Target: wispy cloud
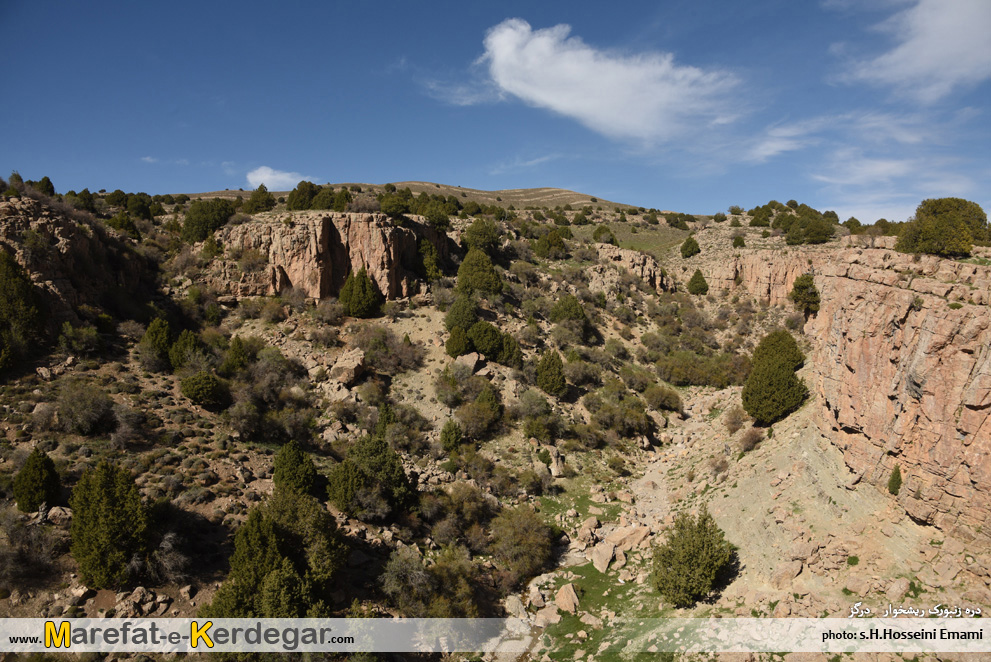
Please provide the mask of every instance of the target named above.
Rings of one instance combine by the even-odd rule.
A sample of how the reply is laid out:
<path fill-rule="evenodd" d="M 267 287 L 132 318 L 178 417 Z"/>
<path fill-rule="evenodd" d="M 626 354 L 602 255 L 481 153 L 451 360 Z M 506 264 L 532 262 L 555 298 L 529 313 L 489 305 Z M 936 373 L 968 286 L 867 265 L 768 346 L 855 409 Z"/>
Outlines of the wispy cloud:
<path fill-rule="evenodd" d="M 158 159 L 152 156 L 145 156 L 140 158 L 140 160 L 145 163 L 150 164 L 154 164 L 158 162 Z"/>
<path fill-rule="evenodd" d="M 510 161 L 503 162 L 496 165 L 490 169 L 489 174 L 494 175 L 499 175 L 531 168 L 553 161 L 563 158 L 562 154 L 555 153 L 527 159 L 519 157 Z"/>
<path fill-rule="evenodd" d="M 891 87 L 904 96 L 926 103 L 936 102 L 960 88 L 970 87 L 991 79 L 991 49 L 987 47 L 988 30 L 991 25 L 991 3 L 986 0 L 919 0 L 877 26 L 875 30 L 892 36 L 895 42 L 893 49 L 873 58 L 854 62 L 847 76 L 848 80 L 861 81 Z"/>
<path fill-rule="evenodd" d="M 247 180 L 252 188 L 256 188 L 263 183 L 269 190 L 288 190 L 294 188 L 300 181 L 305 180 L 315 181 L 315 178 L 295 172 L 279 171 L 267 166 L 261 166 L 247 173 Z"/>
<path fill-rule="evenodd" d="M 484 54 L 474 65 L 487 73 L 487 80 L 466 85 L 443 85 L 435 83 L 427 87 L 451 102 L 466 105 L 510 96 L 573 119 L 593 130 L 612 138 L 657 143 L 684 136 L 685 132 L 731 122 L 736 115 L 727 109 L 738 107 L 731 94 L 739 84 L 738 78 L 725 70 L 709 70 L 678 64 L 671 53 L 654 52 L 626 54 L 594 48 L 577 37 L 570 36 L 571 27 L 563 24 L 535 31 L 524 19 L 508 19 L 489 30 L 484 40 Z"/>

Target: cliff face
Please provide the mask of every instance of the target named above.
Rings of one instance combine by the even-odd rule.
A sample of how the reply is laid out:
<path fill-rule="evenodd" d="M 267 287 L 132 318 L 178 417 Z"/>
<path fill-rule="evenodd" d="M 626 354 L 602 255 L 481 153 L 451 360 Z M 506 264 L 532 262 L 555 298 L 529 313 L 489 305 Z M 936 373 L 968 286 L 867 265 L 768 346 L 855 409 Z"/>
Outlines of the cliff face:
<path fill-rule="evenodd" d="M 128 309 L 142 297 L 134 296 L 145 290 L 149 290 L 154 279 L 154 269 L 111 230 L 96 221 L 75 221 L 64 212 L 39 201 L 24 197 L 0 202 L 0 249 L 9 252 L 26 271 L 42 292 L 47 309 L 46 324 L 50 332 L 56 332 L 65 320 L 78 321 L 77 308 L 83 304 L 105 307 L 119 311 Z"/>
<path fill-rule="evenodd" d="M 821 311 L 806 323 L 805 332 L 813 347 L 808 363 L 812 368 L 811 388 L 825 406 L 819 413 L 820 424 L 844 453 L 846 464 L 862 479 L 884 487 L 896 463 L 900 467 L 904 482 L 897 499 L 911 517 L 964 537 L 991 538 L 991 310 L 991 268 L 927 256 L 916 257 L 885 249 L 857 248 L 801 248 L 782 252 L 748 251 L 711 267 L 705 277 L 716 287 L 742 287 L 774 304 L 788 304 L 787 295 L 799 274 L 811 272 L 822 297 Z"/>
<path fill-rule="evenodd" d="M 245 272 L 235 259 L 221 259 L 210 281 L 217 290 L 237 296 L 272 295 L 291 287 L 303 290 L 307 297 L 316 299 L 337 295 L 350 271 L 365 268 L 387 298 L 404 297 L 416 293 L 418 285 L 414 269 L 418 259 L 417 241 L 419 236 L 434 243 L 441 257 L 446 257 L 447 237 L 424 224 L 413 223 L 411 227 L 396 227 L 384 214 L 301 212 L 284 219 L 256 220 L 242 225 L 222 227 L 215 235 L 228 256 L 244 255 L 247 251 L 258 251 L 267 263 L 258 270 Z"/>

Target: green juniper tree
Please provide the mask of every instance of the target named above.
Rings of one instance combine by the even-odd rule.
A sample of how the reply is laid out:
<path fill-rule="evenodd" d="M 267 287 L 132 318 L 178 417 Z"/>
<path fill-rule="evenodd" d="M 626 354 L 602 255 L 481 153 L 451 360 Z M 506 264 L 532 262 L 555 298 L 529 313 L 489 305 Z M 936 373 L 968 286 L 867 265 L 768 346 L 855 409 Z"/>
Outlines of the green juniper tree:
<path fill-rule="evenodd" d="M 36 512 L 42 504 L 53 506 L 57 502 L 61 489 L 61 483 L 60 478 L 50 457 L 37 447 L 29 455 L 21 469 L 13 479 L 13 495 L 19 510 L 23 512 Z"/>
<path fill-rule="evenodd" d="M 84 473 L 73 490 L 70 503 L 73 512 L 70 550 L 78 565 L 83 582 L 91 588 L 113 588 L 122 586 L 133 579 L 129 566 L 133 558 L 141 558 L 148 553 L 147 528 L 147 515 L 133 478 L 128 470 L 103 461 L 94 468 Z"/>

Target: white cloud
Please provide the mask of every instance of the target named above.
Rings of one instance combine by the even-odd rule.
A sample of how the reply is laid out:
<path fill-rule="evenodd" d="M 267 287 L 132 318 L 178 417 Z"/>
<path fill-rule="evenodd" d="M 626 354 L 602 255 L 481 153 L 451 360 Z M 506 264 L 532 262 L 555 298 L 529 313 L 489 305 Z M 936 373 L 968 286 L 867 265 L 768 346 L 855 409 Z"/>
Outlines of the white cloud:
<path fill-rule="evenodd" d="M 925 103 L 938 101 L 958 88 L 973 86 L 991 78 L 991 49 L 987 46 L 988 32 L 991 27 L 991 3 L 987 0 L 919 0 L 914 5 L 899 12 L 876 28 L 880 31 L 892 35 L 897 42 L 894 48 L 876 58 L 855 63 L 849 77 L 853 79 L 890 86 L 905 95 Z"/>
<path fill-rule="evenodd" d="M 610 137 L 655 142 L 683 136 L 686 131 L 733 121 L 739 103 L 729 94 L 740 82 L 732 73 L 676 64 L 672 54 L 656 52 L 632 55 L 600 50 L 587 45 L 579 37 L 569 37 L 571 26 L 563 25 L 534 31 L 528 23 L 520 19 L 509 19 L 489 30 L 484 40 L 485 52 L 478 64 L 487 66 L 489 75 L 497 90 L 505 95 L 512 95 L 534 106 L 547 109 L 576 120 L 593 130 Z M 454 102 L 475 103 L 469 87 L 453 95 Z"/>
<path fill-rule="evenodd" d="M 158 159 L 154 157 L 150 156 L 143 156 L 145 157 L 141 157 L 141 161 L 145 163 L 152 164 L 157 163 Z"/>
<path fill-rule="evenodd" d="M 270 190 L 291 190 L 302 180 L 315 181 L 316 178 L 308 176 L 295 172 L 280 171 L 266 166 L 261 166 L 247 173 L 247 180 L 252 188 L 256 188 L 263 183 Z"/>
<path fill-rule="evenodd" d="M 917 173 L 923 165 L 916 160 L 912 159 L 880 158 L 865 157 L 858 148 L 843 148 L 834 152 L 827 166 L 827 171 L 811 175 L 813 179 L 829 184 L 868 187 L 890 182 Z"/>

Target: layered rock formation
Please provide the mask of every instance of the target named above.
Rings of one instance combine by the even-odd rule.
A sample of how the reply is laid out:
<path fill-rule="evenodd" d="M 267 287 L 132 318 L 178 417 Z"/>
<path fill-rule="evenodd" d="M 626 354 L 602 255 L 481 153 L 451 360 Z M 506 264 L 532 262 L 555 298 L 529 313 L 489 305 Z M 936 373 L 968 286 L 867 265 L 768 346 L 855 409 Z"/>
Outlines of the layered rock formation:
<path fill-rule="evenodd" d="M 701 267 L 712 288 L 745 289 L 770 303 L 786 305 L 795 277 L 811 272 L 822 297 L 821 311 L 806 323 L 805 331 L 813 347 L 808 363 L 812 371 L 810 387 L 825 407 L 820 413 L 821 425 L 843 452 L 848 467 L 864 480 L 884 486 L 897 463 L 905 480 L 897 498 L 911 517 L 962 536 L 991 538 L 991 313 L 991 267 L 925 256 L 913 256 L 876 248 L 803 247 L 786 252 L 747 249 Z"/>
<path fill-rule="evenodd" d="M 383 214 L 316 212 L 300 212 L 254 220 L 248 223 L 221 228 L 214 235 L 225 251 L 225 258 L 219 260 L 210 280 L 216 290 L 238 296 L 276 295 L 290 287 L 302 290 L 311 300 L 337 295 L 349 272 L 365 268 L 387 298 L 406 297 L 417 292 L 418 282 L 414 270 L 418 261 L 418 237 L 432 241 L 443 259 L 447 253 L 447 237 L 423 223 L 413 222 L 406 227 L 397 226 Z M 257 251 L 267 264 L 254 271 L 243 269 L 237 259 L 250 251 Z"/>

